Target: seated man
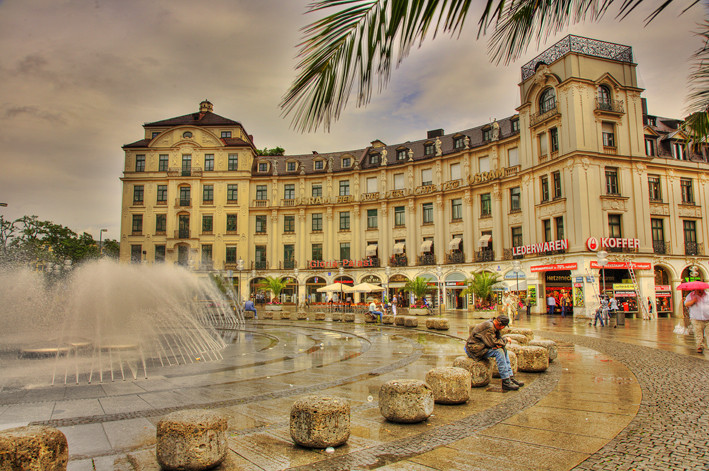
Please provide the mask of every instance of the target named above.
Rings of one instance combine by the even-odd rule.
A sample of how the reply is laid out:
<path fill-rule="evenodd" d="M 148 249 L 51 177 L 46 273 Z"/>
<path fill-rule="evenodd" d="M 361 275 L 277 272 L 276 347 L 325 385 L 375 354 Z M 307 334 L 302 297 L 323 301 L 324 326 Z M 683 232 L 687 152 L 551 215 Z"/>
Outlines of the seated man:
<path fill-rule="evenodd" d="M 250 311 L 254 313 L 254 319 L 257 319 L 257 311 L 252 300 L 250 299 L 244 303 L 244 311 Z"/>
<path fill-rule="evenodd" d="M 509 318 L 505 315 L 500 315 L 493 319 L 482 322 L 474 327 L 466 343 L 465 350 L 468 357 L 480 360 L 480 359 L 494 357 L 502 380 L 502 390 L 518 390 L 524 383 L 515 379 L 505 347 L 505 341 L 501 338 L 500 331 L 509 324 Z"/>
<path fill-rule="evenodd" d="M 379 310 L 377 310 L 377 307 L 376 300 L 372 300 L 369 306 L 369 311 L 370 315 L 379 317 L 380 322 L 382 321 L 382 317 L 383 313 Z"/>

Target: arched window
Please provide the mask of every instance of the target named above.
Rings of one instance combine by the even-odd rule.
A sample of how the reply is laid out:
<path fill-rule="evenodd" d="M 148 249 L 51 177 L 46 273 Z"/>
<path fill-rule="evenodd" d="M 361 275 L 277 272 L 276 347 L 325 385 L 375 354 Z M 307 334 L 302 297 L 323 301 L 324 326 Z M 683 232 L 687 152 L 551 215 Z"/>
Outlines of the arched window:
<path fill-rule="evenodd" d="M 545 113 L 555 108 L 556 107 L 555 96 L 555 92 L 553 88 L 547 88 L 541 93 L 539 101 L 539 105 L 540 113 Z"/>
<path fill-rule="evenodd" d="M 599 85 L 597 90 L 598 96 L 598 105 L 599 109 L 604 110 L 611 110 L 611 93 L 609 87 L 605 85 Z"/>

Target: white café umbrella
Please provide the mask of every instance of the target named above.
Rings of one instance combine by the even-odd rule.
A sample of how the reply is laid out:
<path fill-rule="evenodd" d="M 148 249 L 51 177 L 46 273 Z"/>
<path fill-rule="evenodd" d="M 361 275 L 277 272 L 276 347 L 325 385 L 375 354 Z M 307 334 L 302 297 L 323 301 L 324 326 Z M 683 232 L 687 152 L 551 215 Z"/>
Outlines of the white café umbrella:
<path fill-rule="evenodd" d="M 367 283 L 361 283 L 351 287 L 349 291 L 347 289 L 344 291 L 360 293 L 365 293 L 379 291 L 384 291 L 384 288 L 378 285 Z"/>
<path fill-rule="evenodd" d="M 342 290 L 344 291 L 343 287 L 341 283 L 334 283 L 317 289 L 317 292 L 339 292 Z"/>

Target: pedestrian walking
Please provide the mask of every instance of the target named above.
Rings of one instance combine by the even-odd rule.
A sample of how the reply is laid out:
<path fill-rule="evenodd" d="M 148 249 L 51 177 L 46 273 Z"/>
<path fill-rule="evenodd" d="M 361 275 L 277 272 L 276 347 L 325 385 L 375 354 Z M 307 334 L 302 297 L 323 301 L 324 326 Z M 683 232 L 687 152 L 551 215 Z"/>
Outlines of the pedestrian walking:
<path fill-rule="evenodd" d="M 552 294 L 550 293 L 547 299 L 548 315 L 553 315 L 554 313 L 555 308 L 556 304 L 556 300 Z"/>
<path fill-rule="evenodd" d="M 709 339 L 707 336 L 707 327 L 709 327 L 709 295 L 705 289 L 698 289 L 689 293 L 685 299 L 684 304 L 688 308 L 690 317 L 694 332 L 695 342 L 697 353 L 703 353 L 703 349 L 708 346 Z"/>
<path fill-rule="evenodd" d="M 398 299 L 396 294 L 394 294 L 391 300 L 391 307 L 393 316 L 395 317 L 397 314 Z"/>

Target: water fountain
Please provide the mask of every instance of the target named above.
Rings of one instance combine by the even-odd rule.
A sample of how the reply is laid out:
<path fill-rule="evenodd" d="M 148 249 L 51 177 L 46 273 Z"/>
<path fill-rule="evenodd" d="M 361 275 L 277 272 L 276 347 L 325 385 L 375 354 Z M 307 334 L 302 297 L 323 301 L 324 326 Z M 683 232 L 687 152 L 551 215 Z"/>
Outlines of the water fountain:
<path fill-rule="evenodd" d="M 0 370 L 0 387 L 25 386 L 29 380 L 41 383 L 91 382 L 146 377 L 151 366 L 179 365 L 220 359 L 225 343 L 217 329 L 237 329 L 243 322 L 243 317 L 209 277 L 196 275 L 180 268 L 168 265 L 135 265 L 104 260 L 81 265 L 63 278 L 48 279 L 46 275 L 26 268 L 3 270 L 0 274 Z"/>

